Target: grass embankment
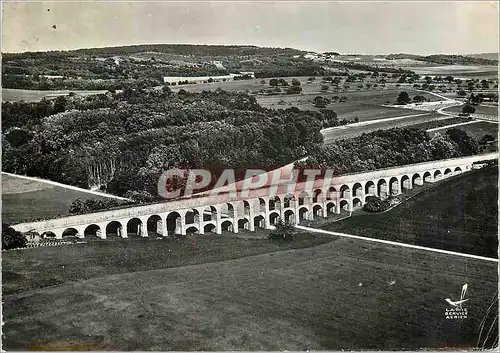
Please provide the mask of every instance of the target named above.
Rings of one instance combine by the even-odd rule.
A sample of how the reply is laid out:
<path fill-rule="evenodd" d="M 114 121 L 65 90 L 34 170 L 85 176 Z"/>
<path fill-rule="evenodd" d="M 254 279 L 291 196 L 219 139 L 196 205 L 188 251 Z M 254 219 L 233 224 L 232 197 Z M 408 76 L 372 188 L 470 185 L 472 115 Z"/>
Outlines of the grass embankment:
<path fill-rule="evenodd" d="M 106 197 L 99 196 L 76 190 L 67 189 L 59 186 L 51 185 L 41 182 L 33 180 L 27 180 L 4 174 L 2 174 L 2 216 L 3 222 L 11 224 L 37 219 L 53 218 L 69 214 L 69 205 L 77 198 L 84 200 L 89 198 L 98 199 L 105 199 Z"/>
<path fill-rule="evenodd" d="M 381 214 L 361 214 L 336 223 L 332 223 L 322 227 L 324 229 L 375 238 L 397 241 L 430 247 L 491 257 L 497 257 L 498 237 L 498 208 L 497 204 L 498 192 L 498 167 L 492 167 L 470 172 L 438 183 L 432 188 L 425 190 L 417 196 L 389 211 Z"/>
<path fill-rule="evenodd" d="M 132 239 L 98 240 L 66 246 L 46 247 L 4 252 L 2 271 L 4 295 L 77 281 L 109 275 L 155 269 L 179 267 L 204 263 L 223 261 L 281 250 L 310 247 L 332 241 L 335 237 L 324 235 L 319 236 L 305 233 L 298 233 L 294 241 L 281 243 L 264 240 L 238 238 L 228 233 L 223 236 L 210 234 L 189 236 L 184 238 L 171 237 L 158 240 L 154 239 Z"/>
<path fill-rule="evenodd" d="M 498 282 L 496 264 L 446 255 L 345 239 L 338 239 L 321 246 L 283 251 L 243 258 L 176 268 L 153 270 L 162 264 L 158 257 L 167 263 L 171 255 L 159 244 L 136 251 L 115 250 L 95 251 L 101 247 L 72 247 L 52 249 L 63 253 L 50 255 L 32 253 L 28 268 L 39 268 L 28 276 L 32 279 L 49 273 L 88 272 L 92 279 L 17 294 L 4 296 L 4 349 L 54 349 L 133 350 L 331 350 L 449 348 L 467 348 L 476 345 L 479 325 L 490 303 Z M 463 283 L 468 283 L 470 300 L 467 304 L 469 318 L 462 320 L 445 320 L 446 298 L 458 299 Z M 121 259 L 124 274 L 106 275 Z M 231 245 L 218 243 L 213 252 L 225 252 L 224 248 Z M 134 272 L 148 267 L 150 271 Z"/>
<path fill-rule="evenodd" d="M 463 117 L 451 117 L 447 119 L 446 119 L 431 121 L 423 123 L 412 125 L 413 128 L 418 128 L 426 130 L 435 128 L 442 127 L 454 124 L 463 123 L 472 121 L 468 119 Z M 461 126 L 460 126 L 456 128 L 461 128 Z"/>

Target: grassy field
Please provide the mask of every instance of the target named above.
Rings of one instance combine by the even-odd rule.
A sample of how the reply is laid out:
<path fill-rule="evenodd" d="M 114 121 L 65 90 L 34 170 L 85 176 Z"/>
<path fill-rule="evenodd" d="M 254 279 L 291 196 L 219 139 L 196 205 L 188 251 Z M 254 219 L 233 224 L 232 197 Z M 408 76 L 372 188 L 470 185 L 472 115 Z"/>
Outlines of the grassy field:
<path fill-rule="evenodd" d="M 408 118 L 390 121 L 382 121 L 368 125 L 354 125 L 354 124 L 342 126 L 322 131 L 325 144 L 329 144 L 337 140 L 351 138 L 361 135 L 363 133 L 367 133 L 381 129 L 387 129 L 397 127 L 404 127 L 425 124 L 433 121 L 442 116 L 437 113 L 432 112 L 428 113 L 420 111 L 405 110 L 406 114 L 402 114 Z"/>
<path fill-rule="evenodd" d="M 498 73 L 498 69 L 496 66 L 476 65 L 434 65 L 424 66 L 418 65 L 420 66 L 411 66 L 407 68 L 413 71 L 417 74 L 422 75 L 439 75 L 443 76 L 450 75 L 460 77 L 497 77 Z"/>
<path fill-rule="evenodd" d="M 2 221 L 8 223 L 18 223 L 30 219 L 49 217 L 68 214 L 68 207 L 74 199 L 78 198 L 82 199 L 95 198 L 99 199 L 103 197 L 75 190 L 66 189 L 61 187 L 47 184 L 42 182 L 26 180 L 8 175 L 2 174 Z"/>
<path fill-rule="evenodd" d="M 46 91 L 36 90 L 28 90 L 16 89 L 2 88 L 2 101 L 23 101 L 30 102 L 39 101 L 45 98 L 49 99 L 54 98 L 61 95 L 68 95 L 70 91 L 67 90 L 50 90 Z M 71 92 L 81 95 L 87 95 L 98 94 L 107 92 L 106 90 L 94 91 L 80 91 L 76 90 Z"/>
<path fill-rule="evenodd" d="M 419 124 L 412 125 L 412 127 L 424 129 L 426 130 L 434 128 L 443 127 L 449 125 L 468 122 L 471 121 L 466 118 L 462 117 L 451 117 L 447 119 L 437 120 L 431 121 Z"/>
<path fill-rule="evenodd" d="M 434 188 L 425 191 L 416 197 L 383 214 L 364 214 L 346 219 L 323 227 L 326 229 L 364 236 L 391 240 L 431 247 L 491 257 L 497 257 L 498 241 L 498 167 L 493 167 L 486 169 L 478 170 L 443 181 Z"/>
<path fill-rule="evenodd" d="M 338 113 L 339 118 L 352 119 L 356 117 L 361 121 L 381 119 L 399 116 L 408 115 L 411 110 L 405 109 L 386 107 L 381 106 L 382 104 L 395 103 L 400 92 L 403 91 L 409 91 L 410 97 L 419 94 L 423 95 L 430 101 L 435 101 L 440 99 L 435 96 L 430 94 L 418 92 L 414 92 L 410 89 L 385 89 L 387 90 L 355 91 L 336 93 L 317 93 L 294 95 L 272 96 L 261 96 L 257 97 L 259 104 L 266 108 L 281 109 L 289 108 L 294 106 L 304 110 L 318 110 L 312 103 L 313 99 L 318 95 L 329 98 L 336 96 L 347 96 L 347 101 L 343 103 L 332 103 L 326 108 L 331 109 Z"/>
<path fill-rule="evenodd" d="M 478 105 L 479 106 L 474 106 L 475 109 L 477 114 L 482 114 L 494 116 L 498 116 L 498 107 L 497 107 Z M 443 110 L 446 112 L 461 113 L 462 111 L 463 106 L 457 106 L 455 107 L 451 107 Z"/>
<path fill-rule="evenodd" d="M 482 138 L 486 134 L 490 134 L 497 138 L 498 132 L 498 124 L 487 122 L 483 122 L 479 121 L 472 124 L 465 125 L 456 127 L 465 131 L 470 135 L 478 139 Z M 443 129 L 436 132 L 442 132 L 447 131 Z M 431 134 L 435 133 L 435 132 L 431 132 Z"/>
<path fill-rule="evenodd" d="M 66 278 L 52 286 L 4 296 L 4 349 L 9 350 L 57 349 L 102 350 L 306 350 L 377 349 L 460 348 L 475 346 L 478 334 L 478 327 L 490 303 L 498 281 L 496 264 L 415 250 L 333 238 L 331 242 L 311 248 L 286 250 L 230 260 L 218 254 L 229 246 L 236 253 L 279 250 L 271 249 L 267 240 L 218 244 L 208 250 L 214 239 L 208 237 L 205 243 L 199 238 L 199 254 L 169 252 L 162 241 L 151 245 L 139 241 L 122 246 L 105 246 L 101 244 L 35 249 L 3 253 L 4 285 L 10 285 L 24 275 L 36 281 L 41 277 L 61 276 Z M 445 320 L 446 298 L 458 299 L 463 283 L 468 283 L 471 300 L 468 306 L 469 318 L 462 320 Z M 187 266 L 171 268 L 164 264 L 176 257 Z M 205 263 L 196 260 L 196 256 L 217 258 L 225 261 Z M 70 276 L 89 279 L 77 282 L 69 280 Z M 110 274 L 112 268 L 120 268 L 122 274 Z"/>

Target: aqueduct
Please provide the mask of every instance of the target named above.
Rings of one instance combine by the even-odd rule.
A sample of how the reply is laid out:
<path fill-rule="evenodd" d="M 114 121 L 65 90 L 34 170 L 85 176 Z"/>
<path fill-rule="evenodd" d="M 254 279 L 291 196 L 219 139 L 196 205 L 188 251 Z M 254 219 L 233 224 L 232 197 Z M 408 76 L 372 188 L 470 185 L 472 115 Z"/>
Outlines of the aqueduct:
<path fill-rule="evenodd" d="M 293 192 L 279 192 L 270 196 L 268 188 L 259 189 L 250 197 L 244 199 L 222 195 L 195 197 L 148 205 L 109 210 L 105 211 L 13 225 L 15 229 L 22 232 L 35 231 L 44 236 L 50 236 L 60 239 L 66 236 L 96 236 L 104 239 L 112 235 L 124 238 L 135 235 L 145 237 L 150 233 L 162 235 L 195 233 L 204 234 L 209 232 L 220 234 L 224 231 L 237 233 L 242 229 L 253 231 L 257 228 L 269 229 L 280 219 L 296 224 L 304 220 L 312 220 L 317 217 L 325 217 L 333 213 L 349 212 L 363 206 L 368 196 L 375 195 L 385 198 L 391 194 L 396 195 L 425 183 L 432 183 L 474 169 L 474 162 L 497 159 L 498 153 L 428 162 L 335 177 L 320 187 L 313 187 L 309 190 L 299 183 Z"/>

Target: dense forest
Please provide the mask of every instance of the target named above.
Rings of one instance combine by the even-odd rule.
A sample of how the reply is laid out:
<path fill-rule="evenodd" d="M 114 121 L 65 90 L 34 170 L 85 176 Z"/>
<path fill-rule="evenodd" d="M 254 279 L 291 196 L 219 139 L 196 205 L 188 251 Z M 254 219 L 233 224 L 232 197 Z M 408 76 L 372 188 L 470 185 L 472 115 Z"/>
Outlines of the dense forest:
<path fill-rule="evenodd" d="M 3 170 L 10 172 L 35 176 L 87 188 L 99 188 L 118 195 L 129 195 L 134 192 L 154 198 L 158 177 L 164 169 L 177 168 L 198 168 L 205 167 L 215 171 L 224 168 L 243 168 L 254 165 L 263 168 L 286 164 L 312 152 L 322 144 L 321 127 L 336 121 L 336 114 L 316 112 L 305 112 L 298 109 L 270 110 L 262 108 L 253 97 L 245 94 L 220 91 L 193 94 L 182 90 L 173 95 L 166 86 L 162 90 L 152 89 L 127 89 L 121 93 L 81 97 L 76 95 L 33 103 L 4 103 L 2 110 L 3 146 Z"/>
<path fill-rule="evenodd" d="M 413 128 L 394 128 L 386 130 L 380 130 L 350 139 L 337 141 L 333 144 L 327 145 L 315 150 L 306 161 L 296 163 L 297 168 L 317 168 L 323 170 L 330 169 L 334 171 L 334 175 L 339 175 L 372 170 L 441 159 L 452 158 L 476 154 L 479 150 L 477 141 L 461 129 L 451 129 L 442 134 L 436 134 L 431 138 L 425 130 Z"/>

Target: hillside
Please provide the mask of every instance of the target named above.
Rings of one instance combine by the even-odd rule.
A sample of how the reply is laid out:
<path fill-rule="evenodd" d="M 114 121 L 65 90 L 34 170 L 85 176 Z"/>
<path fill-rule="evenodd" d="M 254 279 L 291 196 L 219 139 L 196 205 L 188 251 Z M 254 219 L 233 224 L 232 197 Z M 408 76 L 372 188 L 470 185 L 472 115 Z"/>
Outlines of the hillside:
<path fill-rule="evenodd" d="M 486 58 L 480 54 L 476 55 L 453 55 L 437 54 L 425 56 L 410 54 L 401 53 L 397 54 L 390 54 L 385 58 L 389 60 L 402 59 L 409 59 L 428 62 L 433 63 L 447 65 L 498 65 L 498 54 L 496 57 Z M 493 55 L 492 53 L 487 55 Z"/>
<path fill-rule="evenodd" d="M 489 60 L 498 60 L 499 54 L 500 53 L 479 53 L 477 54 L 469 54 L 465 55 L 466 57 L 479 58 Z"/>
<path fill-rule="evenodd" d="M 165 45 L 143 45 L 46 52 L 29 52 L 17 54 L 3 54 L 2 83 L 4 88 L 50 90 L 59 90 L 122 89 L 126 87 L 148 87 L 162 85 L 164 76 L 187 76 L 224 75 L 232 72 L 249 71 L 255 72 L 256 77 L 297 76 L 320 74 L 325 73 L 321 66 L 301 57 L 302 51 L 288 48 L 264 48 L 252 46 Z"/>
<path fill-rule="evenodd" d="M 497 203 L 498 193 L 498 167 L 490 167 L 451 178 L 441 183 L 434 188 L 427 190 L 410 200 L 383 214 L 365 214 L 354 217 L 326 226 L 326 229 L 357 235 L 389 240 L 495 258 L 498 257 L 498 207 Z"/>

